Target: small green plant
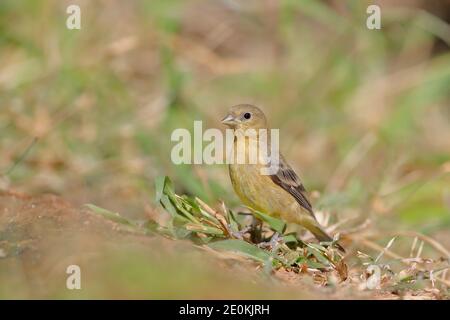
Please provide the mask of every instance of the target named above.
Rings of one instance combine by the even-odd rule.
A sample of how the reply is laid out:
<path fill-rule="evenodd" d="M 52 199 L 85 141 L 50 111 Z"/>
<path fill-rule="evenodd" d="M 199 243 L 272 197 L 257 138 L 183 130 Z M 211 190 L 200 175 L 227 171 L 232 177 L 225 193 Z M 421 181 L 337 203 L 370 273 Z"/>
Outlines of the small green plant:
<path fill-rule="evenodd" d="M 151 220 L 140 224 L 129 220 L 116 213 L 91 205 L 87 205 L 92 211 L 135 231 L 142 233 L 157 233 L 173 239 L 188 239 L 199 245 L 205 245 L 214 250 L 233 252 L 262 264 L 267 271 L 283 267 L 296 272 L 305 272 L 309 271 L 325 273 L 332 272 L 337 274 L 343 281 L 347 276 L 347 268 L 339 252 L 333 248 L 314 243 L 306 243 L 298 239 L 294 233 L 285 233 L 286 227 L 285 223 L 262 212 L 256 211 L 249 208 L 252 214 L 231 211 L 222 203 L 219 210 L 214 209 L 197 197 L 175 194 L 171 180 L 167 177 L 160 177 L 155 180 L 156 200 L 170 214 L 170 219 L 163 225 Z"/>

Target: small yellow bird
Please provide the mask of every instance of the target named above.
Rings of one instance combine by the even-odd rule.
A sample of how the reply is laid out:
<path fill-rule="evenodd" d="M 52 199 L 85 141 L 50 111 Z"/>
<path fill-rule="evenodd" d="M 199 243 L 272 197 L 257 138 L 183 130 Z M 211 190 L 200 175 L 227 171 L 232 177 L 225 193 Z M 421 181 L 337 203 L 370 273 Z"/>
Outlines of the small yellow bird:
<path fill-rule="evenodd" d="M 247 104 L 241 104 L 232 107 L 222 123 L 233 129 L 235 134 L 233 152 L 234 161 L 229 164 L 229 173 L 234 190 L 244 204 L 254 209 L 265 213 L 302 226 L 309 230 L 319 241 L 329 241 L 333 240 L 322 228 L 315 217 L 311 204 L 306 195 L 306 190 L 297 175 L 280 154 L 278 171 L 274 174 L 266 175 L 261 174 L 261 168 L 267 167 L 267 163 L 260 161 L 249 163 L 249 153 L 258 154 L 258 151 L 251 148 L 258 148 L 258 143 L 252 143 L 251 139 L 260 139 L 259 129 L 266 129 L 268 133 L 267 143 L 270 144 L 270 133 L 265 115 L 258 107 Z M 255 129 L 256 135 L 248 135 L 244 133 L 249 129 Z M 238 137 L 245 137 L 245 148 L 242 148 L 243 143 L 238 143 Z M 239 155 L 247 161 L 244 163 L 235 161 Z M 342 246 L 336 245 L 343 251 Z"/>

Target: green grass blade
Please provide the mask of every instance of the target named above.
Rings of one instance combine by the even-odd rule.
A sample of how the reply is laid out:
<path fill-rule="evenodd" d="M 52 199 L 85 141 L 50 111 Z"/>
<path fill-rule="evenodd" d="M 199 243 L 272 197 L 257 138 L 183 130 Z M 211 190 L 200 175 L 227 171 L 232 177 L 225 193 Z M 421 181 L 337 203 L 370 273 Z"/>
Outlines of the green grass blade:
<path fill-rule="evenodd" d="M 209 247 L 216 250 L 224 250 L 234 252 L 257 261 L 264 263 L 270 259 L 270 254 L 267 252 L 261 249 L 256 246 L 242 240 L 234 239 L 227 240 L 219 241 L 209 244 Z"/>
<path fill-rule="evenodd" d="M 274 230 L 280 234 L 283 234 L 285 230 L 286 226 L 286 224 L 282 221 L 276 218 L 270 216 L 266 214 L 248 207 L 251 210 L 254 215 L 259 219 L 265 222 Z"/>

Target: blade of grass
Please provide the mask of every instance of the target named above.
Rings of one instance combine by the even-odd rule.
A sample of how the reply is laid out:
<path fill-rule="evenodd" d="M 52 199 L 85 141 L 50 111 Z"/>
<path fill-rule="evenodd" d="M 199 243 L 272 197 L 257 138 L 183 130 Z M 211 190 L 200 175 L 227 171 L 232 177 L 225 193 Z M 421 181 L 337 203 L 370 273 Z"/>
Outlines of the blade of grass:
<path fill-rule="evenodd" d="M 234 239 L 229 239 L 227 240 L 219 241 L 209 244 L 208 246 L 213 249 L 218 250 L 222 250 L 231 251 L 242 255 L 263 263 L 269 260 L 271 256 L 269 253 L 249 243 L 242 240 Z"/>
<path fill-rule="evenodd" d="M 286 224 L 282 221 L 278 219 L 272 217 L 266 214 L 249 207 L 247 207 L 257 218 L 265 222 L 274 230 L 280 234 L 283 234 L 285 230 L 286 226 Z"/>

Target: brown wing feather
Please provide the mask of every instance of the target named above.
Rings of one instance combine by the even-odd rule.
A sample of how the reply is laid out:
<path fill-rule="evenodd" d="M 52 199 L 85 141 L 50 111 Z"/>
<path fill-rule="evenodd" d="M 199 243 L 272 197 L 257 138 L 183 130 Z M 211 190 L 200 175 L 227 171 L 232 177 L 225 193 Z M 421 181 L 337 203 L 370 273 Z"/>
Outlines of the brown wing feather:
<path fill-rule="evenodd" d="M 286 162 L 282 156 L 280 156 L 280 161 L 278 173 L 270 176 L 273 182 L 291 194 L 301 206 L 309 212 L 311 216 L 315 218 L 313 211 L 312 206 L 305 194 L 306 190 L 298 177 L 294 171 Z"/>
<path fill-rule="evenodd" d="M 316 220 L 311 204 L 305 194 L 306 191 L 300 180 L 296 174 L 290 166 L 286 162 L 280 154 L 280 162 L 279 169 L 276 175 L 272 175 L 270 176 L 273 182 L 291 194 L 302 207 L 307 210 L 314 220 Z M 315 224 L 313 225 L 309 225 L 308 230 L 310 230 L 319 241 L 332 241 L 333 239 L 321 228 L 319 224 Z M 336 243 L 335 245 L 343 252 L 345 253 L 344 249 L 341 245 Z"/>

